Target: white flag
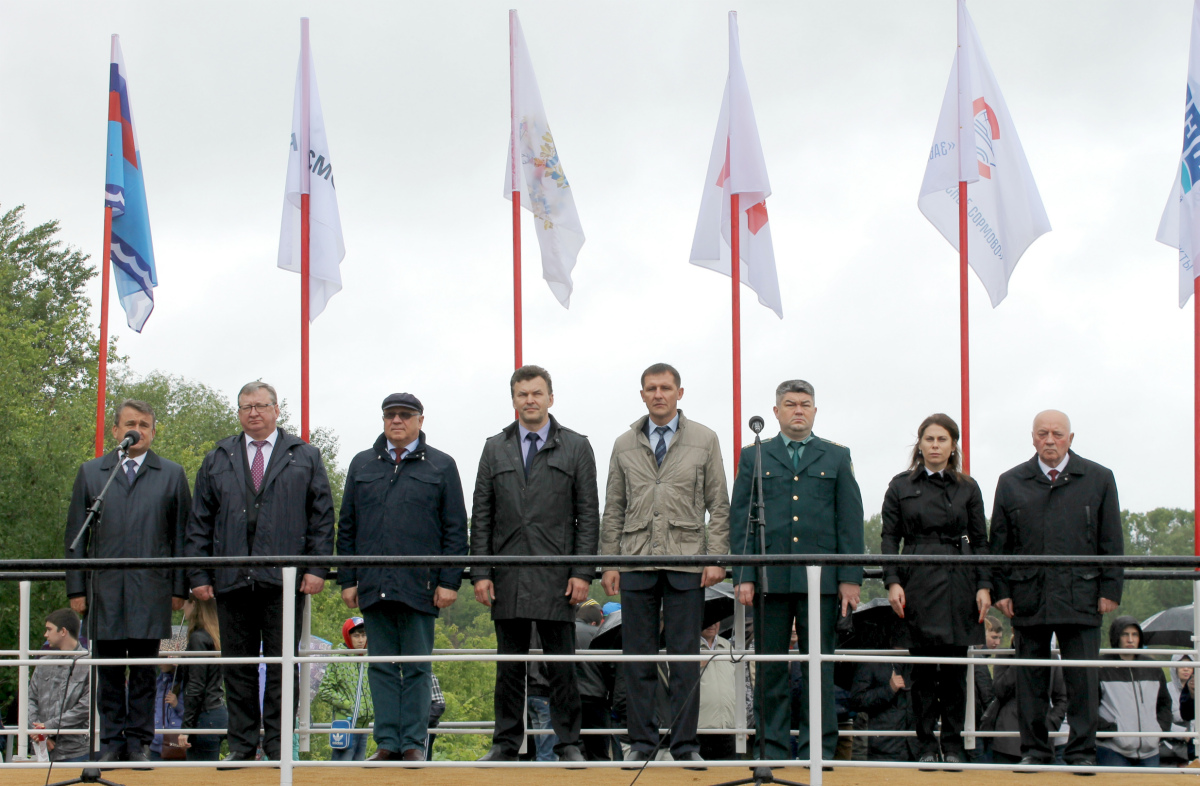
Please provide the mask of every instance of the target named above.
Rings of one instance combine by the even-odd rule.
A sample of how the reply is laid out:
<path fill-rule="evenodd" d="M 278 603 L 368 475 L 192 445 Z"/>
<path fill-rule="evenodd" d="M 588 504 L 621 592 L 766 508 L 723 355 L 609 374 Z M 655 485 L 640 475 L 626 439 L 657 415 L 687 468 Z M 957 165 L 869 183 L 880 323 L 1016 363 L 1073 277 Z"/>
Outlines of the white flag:
<path fill-rule="evenodd" d="M 1200 94 L 1200 0 L 1194 4 L 1187 80 L 1184 132 L 1182 152 L 1171 193 L 1160 223 L 1156 240 L 1177 249 L 1179 253 L 1179 307 L 1183 307 L 1194 292 L 1196 269 L 1193 262 L 1200 252 L 1200 192 L 1193 190 L 1200 177 L 1200 113 L 1197 109 L 1196 99 Z"/>
<path fill-rule="evenodd" d="M 1007 296 L 1009 278 L 1023 253 L 1036 238 L 1052 229 L 1006 105 L 963 0 L 958 0 L 958 49 L 949 80 L 918 201 L 919 209 L 957 251 L 959 247 L 959 181 L 968 182 L 968 262 L 985 286 L 994 308 Z"/>
<path fill-rule="evenodd" d="M 729 69 L 690 256 L 690 263 L 731 276 L 730 195 L 739 193 L 739 278 L 757 293 L 759 302 L 782 318 L 782 306 L 765 201 L 771 191 L 746 78 L 741 61 L 736 12 L 729 12 Z"/>
<path fill-rule="evenodd" d="M 325 130 L 311 51 L 304 45 L 298 67 L 278 260 L 278 267 L 297 273 L 301 273 L 301 193 L 309 193 L 310 322 L 321 314 L 329 300 L 342 289 L 339 266 L 345 255 L 330 152 Z M 306 66 L 309 74 L 309 116 L 304 118 L 303 70 Z M 301 150 L 305 122 L 308 126 L 309 143 L 307 152 Z"/>
<path fill-rule="evenodd" d="M 571 274 L 585 239 L 573 199 L 549 126 L 527 48 L 516 11 L 510 11 L 512 44 L 511 65 L 513 70 L 512 109 L 517 127 L 517 153 L 520 157 L 520 166 L 516 168 L 518 183 L 513 183 L 513 142 L 510 136 L 503 196 L 511 200 L 514 189 L 521 191 L 521 205 L 534 214 L 542 261 L 543 277 L 556 298 L 564 307 L 569 308 L 573 285 Z"/>

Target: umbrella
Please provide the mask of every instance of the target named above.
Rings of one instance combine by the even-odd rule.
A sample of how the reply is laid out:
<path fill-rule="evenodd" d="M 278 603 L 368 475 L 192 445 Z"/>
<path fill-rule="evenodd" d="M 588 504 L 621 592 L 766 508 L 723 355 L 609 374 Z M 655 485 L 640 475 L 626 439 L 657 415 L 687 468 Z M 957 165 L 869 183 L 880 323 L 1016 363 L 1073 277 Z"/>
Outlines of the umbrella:
<path fill-rule="evenodd" d="M 700 630 L 715 623 L 722 623 L 733 615 L 735 605 L 734 586 L 724 582 L 705 589 L 705 598 L 702 625 L 696 632 L 697 647 L 699 647 Z M 605 617 L 590 645 L 589 649 L 622 649 L 621 627 L 622 611 L 618 609 L 605 616 Z"/>
<path fill-rule="evenodd" d="M 622 648 L 621 623 L 622 611 L 619 609 L 607 614 L 588 647 L 592 649 L 619 650 Z"/>
<path fill-rule="evenodd" d="M 879 597 L 861 604 L 853 614 L 854 628 L 853 632 L 846 636 L 839 636 L 838 649 L 851 649 L 878 650 L 891 648 L 902 623 L 891 608 L 887 597 Z M 835 684 L 848 690 L 850 690 L 858 663 L 835 662 L 834 678 Z"/>
<path fill-rule="evenodd" d="M 1193 625 L 1193 603 L 1188 605 L 1171 608 L 1157 613 L 1142 623 L 1143 635 L 1143 645 L 1173 646 L 1192 647 Z"/>

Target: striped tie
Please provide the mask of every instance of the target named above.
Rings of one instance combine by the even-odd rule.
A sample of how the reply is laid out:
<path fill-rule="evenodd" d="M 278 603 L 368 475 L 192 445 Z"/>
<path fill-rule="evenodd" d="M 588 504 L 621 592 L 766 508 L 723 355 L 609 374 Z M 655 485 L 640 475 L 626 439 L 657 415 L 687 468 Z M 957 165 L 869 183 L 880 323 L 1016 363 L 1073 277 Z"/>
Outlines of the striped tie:
<path fill-rule="evenodd" d="M 658 436 L 658 441 L 654 453 L 657 464 L 661 466 L 665 457 L 667 450 L 665 435 L 670 429 L 664 426 L 655 427 L 654 433 Z"/>

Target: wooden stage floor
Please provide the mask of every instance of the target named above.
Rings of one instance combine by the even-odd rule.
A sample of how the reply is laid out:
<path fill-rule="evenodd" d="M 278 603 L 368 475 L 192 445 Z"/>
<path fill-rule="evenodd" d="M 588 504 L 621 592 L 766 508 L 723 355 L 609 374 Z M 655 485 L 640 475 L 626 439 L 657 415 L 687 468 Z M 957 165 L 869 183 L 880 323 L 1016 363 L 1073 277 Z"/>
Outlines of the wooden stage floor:
<path fill-rule="evenodd" d="M 338 768 L 335 773 L 328 769 L 301 768 L 294 771 L 294 786 L 379 786 L 402 783 L 406 786 L 557 786 L 628 786 L 636 774 L 616 768 L 594 768 L 587 770 L 565 770 L 545 768 L 432 768 L 417 770 Z M 1015 773 L 1002 771 L 950 772 L 921 772 L 915 769 L 890 769 L 840 767 L 823 775 L 826 786 L 1025 786 L 1149 786 L 1155 784 L 1200 785 L 1193 774 L 1183 775 L 1167 770 L 1153 770 L 1143 774 L 1104 774 L 1085 780 L 1067 773 Z M 167 784 L 206 786 L 273 786 L 279 783 L 279 771 L 271 769 L 217 771 L 206 767 L 145 772 L 125 770 L 105 770 L 104 777 L 126 786 L 161 786 Z M 647 769 L 638 780 L 638 786 L 705 786 L 748 776 L 748 768 L 713 768 L 701 773 L 672 768 Z M 42 786 L 47 776 L 43 769 L 6 770 L 0 776 L 3 786 Z M 801 768 L 775 770 L 775 777 L 807 784 L 808 770 Z M 79 769 L 55 767 L 51 780 L 59 781 L 78 776 Z"/>

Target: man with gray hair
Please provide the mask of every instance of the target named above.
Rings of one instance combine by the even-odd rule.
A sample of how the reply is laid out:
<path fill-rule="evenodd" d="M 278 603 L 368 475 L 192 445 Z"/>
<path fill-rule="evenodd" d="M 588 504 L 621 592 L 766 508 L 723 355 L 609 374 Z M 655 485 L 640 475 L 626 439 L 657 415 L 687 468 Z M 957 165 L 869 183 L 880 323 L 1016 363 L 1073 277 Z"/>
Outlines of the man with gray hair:
<path fill-rule="evenodd" d="M 130 434 L 137 437 L 123 456 L 119 448 L 81 465 L 72 491 L 65 532 L 66 558 L 75 560 L 87 557 L 119 559 L 180 557 L 192 499 L 183 466 L 162 458 L 149 449 L 155 437 L 156 420 L 152 407 L 144 401 L 125 399 L 113 410 L 112 435 L 115 444 Z M 66 587 L 71 607 L 79 615 L 87 614 L 93 634 L 91 645 L 95 658 L 156 658 L 160 640 L 171 636 L 171 611 L 181 609 L 187 590 L 183 570 L 160 569 L 91 571 L 91 598 L 83 571 L 67 571 Z M 149 747 L 154 737 L 155 666 L 99 666 L 97 670 L 98 706 L 100 713 L 101 761 L 149 762 Z M 93 504 L 115 472 L 99 514 L 75 551 L 70 549 Z"/>
<path fill-rule="evenodd" d="M 1123 536 L 1117 490 L 1112 471 L 1071 451 L 1074 436 L 1066 413 L 1048 409 L 1035 416 L 1032 435 L 1036 456 L 1004 473 L 998 481 L 991 523 L 990 550 L 992 555 L 1123 556 Z M 1059 568 L 1023 566 L 993 568 L 996 605 L 1019 632 L 1017 658 L 1050 658 L 1051 637 L 1057 635 L 1063 659 L 1093 660 L 1099 658 L 1100 626 L 1103 615 L 1116 609 L 1122 597 L 1123 569 L 1082 565 Z M 1095 766 L 1099 695 L 1098 671 L 1088 668 L 1062 668 L 1068 696 L 1067 719 L 1071 731 L 1062 755 L 1068 765 Z M 1017 695 L 1021 742 L 1021 764 L 1050 764 L 1055 760 L 1046 722 L 1051 670 L 1050 666 L 1018 668 Z"/>
<path fill-rule="evenodd" d="M 303 604 L 299 594 L 320 594 L 327 571 L 322 558 L 332 555 L 334 519 L 330 486 L 319 450 L 276 426 L 280 413 L 275 388 L 258 380 L 244 385 L 238 396 L 238 417 L 244 431 L 221 441 L 206 456 L 197 475 L 185 553 L 189 557 L 232 556 L 312 556 L 314 560 L 296 581 L 295 640 L 287 644 L 294 649 L 299 641 Z M 280 567 L 191 569 L 188 573 L 194 594 L 200 601 L 216 598 L 224 656 L 247 657 L 282 655 L 282 573 Z M 222 666 L 227 695 L 229 755 L 225 761 L 254 761 L 260 740 L 260 723 L 266 734 L 261 744 L 267 759 L 279 760 L 281 753 L 281 718 L 282 668 L 270 664 L 260 711 L 257 667 L 254 663 Z M 292 695 L 298 697 L 298 676 L 290 676 L 297 688 Z"/>
<path fill-rule="evenodd" d="M 762 441 L 762 473 L 767 554 L 862 554 L 864 550 L 863 506 L 848 448 L 812 434 L 816 411 L 814 386 L 803 380 L 788 380 L 777 386 L 774 413 L 780 428 L 780 435 Z M 760 640 L 762 654 L 787 654 L 794 621 L 800 653 L 808 653 L 807 584 L 806 567 L 799 565 L 767 569 Z M 763 759 L 790 759 L 790 684 L 788 663 L 763 662 L 758 667 L 762 679 L 758 707 L 764 726 Z M 822 653 L 834 652 L 836 618 L 850 614 L 858 605 L 863 574 L 862 566 L 824 567 L 820 587 L 820 639 Z M 809 724 L 821 723 L 823 759 L 833 760 L 838 739 L 832 663 L 824 663 L 821 672 L 822 718 L 808 719 L 808 664 L 804 664 L 798 758 L 809 759 Z M 760 550 L 747 529 L 756 461 L 753 444 L 742 448 L 731 504 L 731 554 L 756 554 Z M 752 605 L 757 585 L 755 568 L 735 567 L 733 576 L 739 602 Z"/>

